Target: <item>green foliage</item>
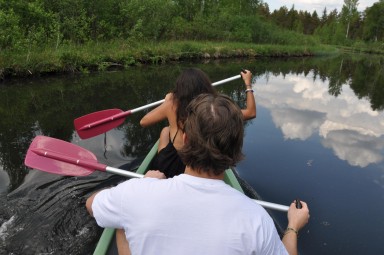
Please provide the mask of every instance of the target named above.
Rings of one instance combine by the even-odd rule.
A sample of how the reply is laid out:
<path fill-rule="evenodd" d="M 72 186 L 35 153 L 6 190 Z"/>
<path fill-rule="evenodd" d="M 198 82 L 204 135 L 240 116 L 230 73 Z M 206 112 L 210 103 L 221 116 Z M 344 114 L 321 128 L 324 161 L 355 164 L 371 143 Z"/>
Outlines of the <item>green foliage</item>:
<path fill-rule="evenodd" d="M 50 45 L 58 49 L 60 45 L 85 44 L 93 41 L 121 39 L 125 39 L 131 44 L 172 39 L 181 40 L 202 40 L 276 43 L 285 43 L 292 40 L 283 40 L 269 23 L 258 16 L 258 8 L 265 7 L 257 0 L 224 1 L 204 0 L 132 0 L 128 1 L 104 0 L 85 1 L 81 0 L 31 0 L 27 2 L 20 0 L 8 1 L 0 0 L 3 7 L 0 12 L 0 24 L 8 29 L 0 31 L 0 49 L 32 48 L 38 45 Z M 293 11 L 289 12 L 295 16 Z"/>
<path fill-rule="evenodd" d="M 24 67 L 24 72 L 78 71 L 105 70 L 113 66 L 127 66 L 142 63 L 153 63 L 158 64 L 173 60 L 204 57 L 205 53 L 215 56 L 254 56 L 258 54 L 282 54 L 279 50 L 268 45 L 288 45 L 300 45 L 302 54 L 307 54 L 309 48 L 322 43 L 351 46 L 356 46 L 355 42 L 377 42 L 368 46 L 381 48 L 384 35 L 383 0 L 368 8 L 363 15 L 354 11 L 351 17 L 347 9 L 339 15 L 336 10 L 330 12 L 324 11 L 320 17 L 316 12 L 311 13 L 295 10 L 293 5 L 289 10 L 284 6 L 270 14 L 268 4 L 255 0 L 130 0 L 95 0 L 91 1 L 79 0 L 0 0 L 0 50 L 4 53 L 0 57 L 0 75 L 4 77 L 4 72 L 17 73 Z M 224 43 L 245 43 L 250 50 L 242 48 L 211 46 L 203 50 L 201 44 L 197 47 L 192 41 Z M 167 48 L 161 49 L 157 46 L 170 41 L 181 41 L 180 48 L 173 49 Z M 248 44 L 268 44 L 255 49 Z M 42 60 L 39 52 L 43 52 L 46 59 Z M 5 50 L 10 58 L 3 57 Z M 291 47 L 288 54 L 292 54 Z M 345 35 L 348 27 L 348 36 Z M 377 52 L 382 50 L 368 51 Z"/>
<path fill-rule="evenodd" d="M 28 48 L 32 46 L 49 43 L 54 38 L 56 21 L 55 23 L 55 16 L 50 12 L 45 11 L 42 5 L 39 1 L 31 1 L 27 3 L 20 0 L 7 2 L 5 0 L 0 1 L 0 5 L 2 8 L 0 11 L 0 27 L 2 28 L 0 32 L 0 48 L 7 49 L 9 48 L 16 49 Z"/>
<path fill-rule="evenodd" d="M 367 8 L 364 12 L 358 12 L 357 8 L 358 0 L 345 0 L 342 10 L 339 14 L 336 9 L 330 12 L 325 8 L 320 18 L 316 12 L 310 13 L 306 11 L 300 11 L 294 10 L 294 6 L 289 10 L 284 6 L 274 11 L 269 15 L 263 12 L 263 16 L 280 27 L 290 30 L 302 33 L 316 36 L 320 39 L 322 43 L 328 43 L 351 46 L 356 41 L 362 40 L 369 41 L 383 41 L 384 27 L 384 0 L 380 0 L 372 6 Z"/>
<path fill-rule="evenodd" d="M 63 67 L 65 70 L 69 70 L 73 72 L 78 68 L 82 67 L 84 63 L 83 59 L 78 53 L 74 52 L 64 52 L 59 58 L 61 62 Z"/>
<path fill-rule="evenodd" d="M 319 38 L 321 42 L 329 44 L 338 45 L 344 45 L 348 43 L 348 41 L 345 37 L 345 27 L 343 24 L 337 23 L 326 23 L 326 24 L 319 28 L 315 31 L 315 35 Z"/>
<path fill-rule="evenodd" d="M 368 8 L 365 12 L 366 17 L 364 26 L 363 35 L 363 39 L 367 41 L 384 41 L 384 0 L 380 0 L 379 2 L 375 3 L 372 7 Z"/>
<path fill-rule="evenodd" d="M 117 40 L 105 42 L 89 42 L 83 45 L 62 45 L 58 48 L 53 47 L 45 48 L 40 47 L 32 48 L 28 51 L 5 51 L 0 54 L 0 70 L 2 79 L 12 76 L 27 76 L 47 73 L 62 72 L 87 72 L 108 70 L 111 68 L 117 68 L 122 69 L 129 66 L 138 65 L 142 63 L 159 64 L 186 59 L 189 60 L 203 58 L 247 57 L 252 58 L 258 56 L 304 56 L 318 54 L 324 54 L 324 52 L 335 52 L 334 48 L 328 48 L 311 43 L 313 38 L 300 38 L 302 44 L 298 45 L 261 44 L 232 42 L 192 41 L 162 41 L 156 43 L 152 42 L 135 45 L 130 44 L 127 40 Z M 293 34 L 290 38 L 294 39 Z"/>
<path fill-rule="evenodd" d="M 169 18 L 174 16 L 174 6 L 171 0 L 160 1 L 158 0 L 133 0 L 131 1 L 122 1 L 119 5 L 119 16 L 117 18 L 121 26 L 120 35 L 124 38 L 130 37 L 134 40 L 156 40 L 163 39 L 164 35 L 172 23 L 172 19 Z"/>
<path fill-rule="evenodd" d="M 340 20 L 343 25 L 344 23 L 345 29 L 345 38 L 350 38 L 351 36 L 351 31 L 350 31 L 354 24 L 359 23 L 359 15 L 357 10 L 358 0 L 344 0 L 344 4 L 342 8 L 342 10 L 340 14 Z M 356 37 L 357 36 L 352 36 L 352 37 Z"/>
<path fill-rule="evenodd" d="M 4 49 L 8 49 L 12 48 L 16 49 L 20 48 L 23 38 L 21 29 L 19 27 L 19 17 L 15 14 L 13 10 L 6 11 L 0 9 L 0 48 Z"/>

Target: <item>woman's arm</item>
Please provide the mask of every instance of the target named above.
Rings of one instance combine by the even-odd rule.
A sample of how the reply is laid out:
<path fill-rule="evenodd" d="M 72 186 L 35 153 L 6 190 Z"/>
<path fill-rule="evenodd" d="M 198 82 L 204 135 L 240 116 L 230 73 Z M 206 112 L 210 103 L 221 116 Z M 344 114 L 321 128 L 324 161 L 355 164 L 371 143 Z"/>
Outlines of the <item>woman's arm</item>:
<path fill-rule="evenodd" d="M 244 70 L 245 72 L 241 71 L 241 75 L 244 81 L 246 89 L 246 108 L 241 110 L 242 111 L 244 120 L 246 120 L 251 119 L 256 117 L 256 106 L 255 99 L 251 85 L 252 75 L 252 73 L 248 70 Z"/>
<path fill-rule="evenodd" d="M 166 95 L 165 100 L 162 104 L 154 109 L 148 113 L 141 119 L 140 124 L 143 127 L 147 127 L 157 123 L 163 120 L 167 119 L 168 113 L 170 110 L 173 104 L 172 98 L 172 94 L 170 93 Z"/>

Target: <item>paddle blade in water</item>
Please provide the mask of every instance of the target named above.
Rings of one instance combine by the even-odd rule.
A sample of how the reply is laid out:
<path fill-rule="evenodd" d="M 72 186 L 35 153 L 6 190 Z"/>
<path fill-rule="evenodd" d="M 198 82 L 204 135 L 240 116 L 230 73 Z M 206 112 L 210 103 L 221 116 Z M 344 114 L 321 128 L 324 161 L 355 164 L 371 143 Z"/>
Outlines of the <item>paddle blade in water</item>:
<path fill-rule="evenodd" d="M 109 110 L 104 110 L 88 114 L 84 116 L 78 118 L 74 120 L 74 125 L 77 132 L 81 139 L 85 139 L 96 136 L 100 134 L 104 133 L 122 124 L 123 123 L 128 112 L 124 112 L 119 109 L 107 109 Z"/>
<path fill-rule="evenodd" d="M 89 151 L 76 145 L 60 140 L 43 136 L 37 136 L 32 142 L 28 150 L 25 160 L 25 165 L 32 168 L 55 174 L 73 176 L 85 176 L 94 172 L 95 169 L 77 165 L 72 163 L 68 163 L 68 159 L 75 160 L 80 160 L 92 163 L 97 163 L 97 159 L 95 155 Z M 44 151 L 55 153 L 58 158 L 62 158 L 66 160 L 54 159 L 43 155 Z"/>

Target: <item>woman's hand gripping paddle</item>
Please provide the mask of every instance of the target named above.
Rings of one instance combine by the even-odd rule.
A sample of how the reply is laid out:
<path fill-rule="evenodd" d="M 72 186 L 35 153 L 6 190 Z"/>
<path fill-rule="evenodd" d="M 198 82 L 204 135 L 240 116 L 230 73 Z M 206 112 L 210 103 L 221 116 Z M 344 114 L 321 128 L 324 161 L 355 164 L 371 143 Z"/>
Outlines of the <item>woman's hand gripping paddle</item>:
<path fill-rule="evenodd" d="M 125 117 L 131 114 L 159 105 L 165 101 L 164 99 L 137 108 L 125 111 L 118 109 L 109 109 L 96 112 L 92 113 L 86 115 L 75 119 L 74 124 L 76 130 L 81 139 L 85 139 L 93 137 L 106 132 L 120 125 L 125 121 Z M 220 85 L 236 79 L 241 78 L 241 75 L 237 75 L 211 84 L 213 86 Z"/>
<path fill-rule="evenodd" d="M 89 151 L 83 148 L 68 142 L 57 139 L 44 136 L 37 136 L 32 142 L 27 152 L 25 160 L 25 165 L 32 168 L 55 174 L 71 176 L 86 176 L 92 173 L 96 170 L 103 171 L 127 177 L 141 178 L 144 177 L 143 175 L 111 167 L 98 163 L 95 155 Z M 281 211 L 288 211 L 288 206 L 252 199 L 257 203 L 266 208 Z"/>

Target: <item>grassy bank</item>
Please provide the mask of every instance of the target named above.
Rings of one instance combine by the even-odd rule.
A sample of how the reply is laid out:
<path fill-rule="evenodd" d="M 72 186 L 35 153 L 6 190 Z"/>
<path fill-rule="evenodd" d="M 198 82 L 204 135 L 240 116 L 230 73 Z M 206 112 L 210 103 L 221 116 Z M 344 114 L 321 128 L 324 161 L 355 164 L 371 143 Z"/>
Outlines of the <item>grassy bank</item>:
<path fill-rule="evenodd" d="M 384 55 L 384 44 L 379 42 L 371 43 L 367 43 L 357 42 L 349 46 L 336 46 L 340 51 L 350 53 L 360 53 L 373 54 Z"/>
<path fill-rule="evenodd" d="M 29 49 L 25 51 L 16 51 L 4 52 L 0 57 L 0 79 L 4 79 L 12 77 L 31 76 L 35 76 L 53 73 L 78 72 L 102 71 L 111 68 L 119 68 L 123 69 L 131 66 L 143 64 L 161 64 L 173 61 L 200 59 L 243 58 L 272 57 L 290 57 L 311 56 L 329 54 L 333 54 L 338 51 L 335 47 L 316 45 L 312 46 L 290 45 L 267 45 L 223 42 L 205 42 L 185 41 L 139 44 L 126 41 L 114 41 L 106 43 L 91 43 L 79 46 L 70 45 L 62 46 L 59 48 Z"/>

